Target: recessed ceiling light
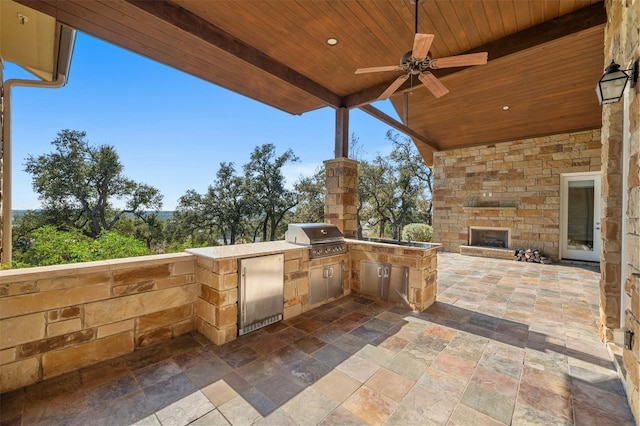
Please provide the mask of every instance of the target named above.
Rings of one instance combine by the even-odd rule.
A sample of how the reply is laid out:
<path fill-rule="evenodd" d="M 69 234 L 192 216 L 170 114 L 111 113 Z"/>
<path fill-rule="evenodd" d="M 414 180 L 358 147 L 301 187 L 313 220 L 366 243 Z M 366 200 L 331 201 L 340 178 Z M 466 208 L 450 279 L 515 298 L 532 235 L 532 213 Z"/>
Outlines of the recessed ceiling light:
<path fill-rule="evenodd" d="M 335 38 L 331 37 L 326 40 L 327 45 L 334 46 L 338 44 L 338 40 Z"/>
<path fill-rule="evenodd" d="M 504 111 L 508 111 L 510 108 L 510 106 L 508 105 L 504 105 L 503 107 L 502 105 L 502 110 Z"/>

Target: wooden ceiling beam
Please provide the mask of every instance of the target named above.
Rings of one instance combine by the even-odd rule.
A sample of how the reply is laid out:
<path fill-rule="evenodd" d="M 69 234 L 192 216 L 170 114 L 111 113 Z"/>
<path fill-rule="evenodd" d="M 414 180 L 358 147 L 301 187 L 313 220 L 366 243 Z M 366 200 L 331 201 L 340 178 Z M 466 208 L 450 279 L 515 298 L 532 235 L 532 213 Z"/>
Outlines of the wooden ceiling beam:
<path fill-rule="evenodd" d="M 167 23 L 195 36 L 228 53 L 306 92 L 330 106 L 337 108 L 342 107 L 342 98 L 325 87 L 320 85 L 289 67 L 277 61 L 255 48 L 243 42 L 198 16 L 168 0 L 149 1 L 145 0 L 125 0 L 125 1 Z"/>
<path fill-rule="evenodd" d="M 596 3 L 560 17 L 529 28 L 495 41 L 461 53 L 462 54 L 482 52 L 486 51 L 490 61 L 514 54 L 545 43 L 607 23 L 606 9 L 603 2 Z M 394 80 L 393 79 L 347 96 L 343 100 L 343 105 L 348 108 L 358 107 L 376 100 L 380 95 Z M 466 68 L 449 68 L 451 69 L 432 70 L 433 74 L 440 78 Z M 408 81 L 396 91 L 396 93 L 411 89 L 409 80 Z"/>
<path fill-rule="evenodd" d="M 380 110 L 368 104 L 359 106 L 360 109 L 383 122 L 393 128 L 409 136 L 415 140 L 423 143 L 430 147 L 432 150 L 439 151 L 440 149 L 438 144 L 427 139 L 423 136 Z"/>

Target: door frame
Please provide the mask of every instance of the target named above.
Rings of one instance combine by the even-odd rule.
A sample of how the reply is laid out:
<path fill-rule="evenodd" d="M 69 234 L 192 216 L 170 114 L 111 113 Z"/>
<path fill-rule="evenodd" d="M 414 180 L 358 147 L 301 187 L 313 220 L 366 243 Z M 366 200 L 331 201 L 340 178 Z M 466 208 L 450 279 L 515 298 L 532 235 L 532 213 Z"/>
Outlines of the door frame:
<path fill-rule="evenodd" d="M 596 171 L 592 172 L 585 172 L 563 173 L 560 176 L 560 240 L 559 255 L 560 259 L 583 260 L 581 261 L 599 262 L 600 258 L 601 244 L 601 210 L 600 206 L 601 200 L 601 171 Z M 570 252 L 567 246 L 568 208 L 567 202 L 568 194 L 568 182 L 578 180 L 594 180 L 594 224 L 593 251 L 581 251 L 575 250 Z"/>

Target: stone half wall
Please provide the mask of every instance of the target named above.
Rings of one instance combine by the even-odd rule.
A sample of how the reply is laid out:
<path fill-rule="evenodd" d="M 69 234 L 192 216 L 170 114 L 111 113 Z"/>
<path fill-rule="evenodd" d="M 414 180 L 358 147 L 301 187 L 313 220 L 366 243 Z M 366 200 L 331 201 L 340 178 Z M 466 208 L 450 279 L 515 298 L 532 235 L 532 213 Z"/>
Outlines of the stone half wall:
<path fill-rule="evenodd" d="M 566 173 L 599 171 L 601 166 L 601 152 L 600 129 L 500 143 L 485 146 L 438 152 L 434 154 L 434 183 L 433 200 L 434 212 L 432 240 L 442 244 L 446 251 L 459 252 L 461 246 L 468 245 L 469 227 L 511 228 L 511 248 L 538 248 L 548 257 L 555 260 L 559 259 L 560 225 L 560 173 Z"/>
<path fill-rule="evenodd" d="M 188 254 L 171 254 L 85 263 L 3 271 L 0 276 L 0 392 L 15 389 L 105 360 L 129 353 L 136 349 L 192 331 L 196 326 L 195 306 L 197 297 L 195 278 L 195 257 Z"/>

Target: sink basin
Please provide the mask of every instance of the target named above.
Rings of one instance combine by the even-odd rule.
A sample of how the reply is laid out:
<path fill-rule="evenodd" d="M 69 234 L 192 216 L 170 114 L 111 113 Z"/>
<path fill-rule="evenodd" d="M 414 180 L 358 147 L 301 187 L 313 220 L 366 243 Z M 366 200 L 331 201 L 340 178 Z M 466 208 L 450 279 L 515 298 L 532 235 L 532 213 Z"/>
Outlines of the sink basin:
<path fill-rule="evenodd" d="M 364 241 L 378 243 L 411 247 L 421 248 L 425 249 L 439 247 L 440 244 L 429 243 L 425 242 L 419 242 L 401 241 L 384 239 L 374 238 L 363 238 L 359 241 Z"/>

